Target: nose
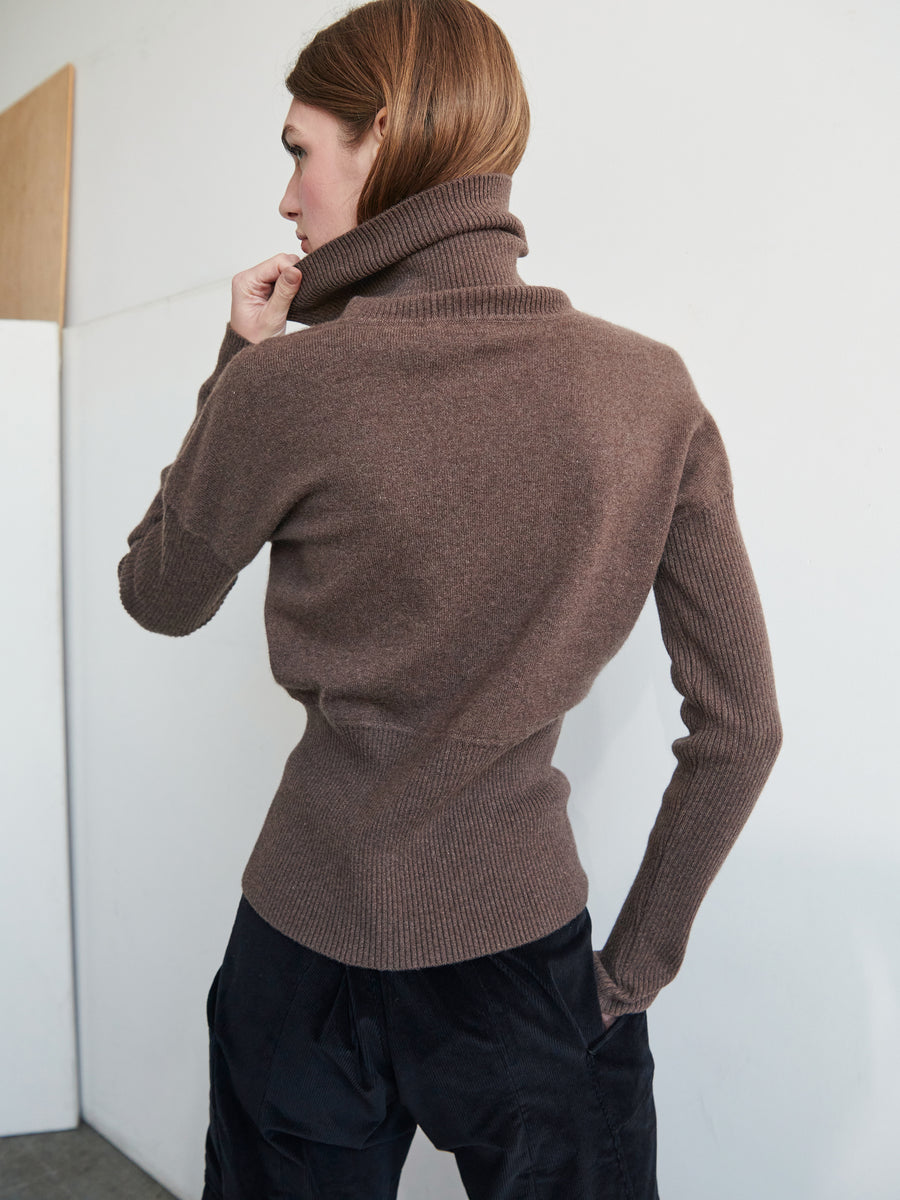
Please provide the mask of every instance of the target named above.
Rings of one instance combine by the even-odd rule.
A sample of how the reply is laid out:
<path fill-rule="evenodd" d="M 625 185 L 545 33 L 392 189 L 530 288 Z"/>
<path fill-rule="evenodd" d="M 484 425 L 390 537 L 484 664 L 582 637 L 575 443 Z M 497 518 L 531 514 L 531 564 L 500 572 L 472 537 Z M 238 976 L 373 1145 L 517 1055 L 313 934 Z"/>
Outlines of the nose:
<path fill-rule="evenodd" d="M 296 221 L 299 214 L 299 190 L 296 185 L 296 177 L 294 173 L 277 208 L 281 216 L 290 221 Z"/>

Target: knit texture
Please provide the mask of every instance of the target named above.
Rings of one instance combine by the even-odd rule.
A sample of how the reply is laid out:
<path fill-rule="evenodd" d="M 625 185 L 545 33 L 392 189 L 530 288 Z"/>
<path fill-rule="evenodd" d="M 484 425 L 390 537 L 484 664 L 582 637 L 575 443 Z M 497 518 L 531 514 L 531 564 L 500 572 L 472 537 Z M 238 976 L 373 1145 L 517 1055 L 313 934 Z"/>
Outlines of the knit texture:
<path fill-rule="evenodd" d="M 187 636 L 212 620 L 245 565 L 270 543 L 265 619 L 273 678 L 307 710 L 304 736 L 292 751 L 241 879 L 244 895 L 261 916 L 288 937 L 344 963 L 380 969 L 422 968 L 496 952 L 542 937 L 576 916 L 587 903 L 588 886 L 567 813 L 570 781 L 551 763 L 564 718 L 624 643 L 652 589 L 687 732 L 672 745 L 676 763 L 633 884 L 594 966 L 601 1006 L 611 1014 L 644 1010 L 680 969 L 695 913 L 766 783 L 783 738 L 760 598 L 737 520 L 730 468 L 719 431 L 676 351 L 661 342 L 575 309 L 561 289 L 525 284 L 516 267 L 528 248 L 521 222 L 509 212 L 509 174 L 460 177 L 418 193 L 308 254 L 289 318 L 306 327 L 253 345 L 227 325 L 214 372 L 201 388 L 194 420 L 117 568 L 122 605 L 145 630 Z"/>

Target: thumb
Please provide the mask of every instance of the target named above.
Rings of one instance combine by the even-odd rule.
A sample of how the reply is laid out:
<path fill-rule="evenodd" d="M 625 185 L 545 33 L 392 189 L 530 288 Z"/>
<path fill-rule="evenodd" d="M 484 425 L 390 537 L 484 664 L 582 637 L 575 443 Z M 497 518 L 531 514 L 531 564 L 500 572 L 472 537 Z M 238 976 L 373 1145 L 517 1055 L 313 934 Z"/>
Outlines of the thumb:
<path fill-rule="evenodd" d="M 283 333 L 288 312 L 293 298 L 297 291 L 301 281 L 302 273 L 296 266 L 291 266 L 281 271 L 276 282 L 266 307 L 268 318 L 279 326 L 277 333 Z"/>
<path fill-rule="evenodd" d="M 292 266 L 287 268 L 280 273 L 278 281 L 278 285 L 285 293 L 292 294 L 297 290 L 302 278 L 302 273 L 297 266 Z"/>

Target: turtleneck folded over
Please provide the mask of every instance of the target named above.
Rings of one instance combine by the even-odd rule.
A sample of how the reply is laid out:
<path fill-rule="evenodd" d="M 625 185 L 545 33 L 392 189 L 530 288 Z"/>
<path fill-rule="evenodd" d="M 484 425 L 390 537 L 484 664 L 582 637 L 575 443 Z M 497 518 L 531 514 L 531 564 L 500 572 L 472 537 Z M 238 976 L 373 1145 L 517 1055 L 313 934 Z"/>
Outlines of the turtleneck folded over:
<path fill-rule="evenodd" d="M 594 963 L 600 1003 L 611 1014 L 644 1010 L 680 969 L 697 909 L 756 803 L 779 752 L 782 734 L 764 615 L 735 510 L 731 471 L 720 433 L 677 352 L 661 342 L 574 308 L 563 290 L 524 283 L 515 266 L 528 249 L 522 224 L 508 209 L 511 175 L 461 176 L 417 193 L 308 254 L 288 319 L 306 327 L 253 345 L 227 325 L 214 371 L 200 389 L 195 417 L 117 568 L 121 603 L 145 630 L 187 636 L 213 619 L 243 569 L 270 543 L 264 615 L 273 677 L 305 709 L 306 719 L 242 875 L 242 893 L 264 919 L 288 937 L 348 965 L 405 970 L 454 962 L 522 945 L 562 926 L 586 906 L 589 889 L 566 810 L 571 783 L 551 762 L 564 719 L 626 640 L 652 590 L 687 733 L 672 744 L 675 764 L 633 883 Z"/>

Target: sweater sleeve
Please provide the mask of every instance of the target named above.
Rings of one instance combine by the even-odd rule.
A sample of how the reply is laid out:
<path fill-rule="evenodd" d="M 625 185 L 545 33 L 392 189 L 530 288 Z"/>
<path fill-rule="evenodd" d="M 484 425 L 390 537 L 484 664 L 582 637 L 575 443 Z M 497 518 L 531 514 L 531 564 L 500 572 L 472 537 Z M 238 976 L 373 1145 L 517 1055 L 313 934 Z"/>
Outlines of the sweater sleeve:
<path fill-rule="evenodd" d="M 748 818 L 781 749 L 782 732 L 768 638 L 758 591 L 737 519 L 729 467 L 714 420 L 705 412 L 686 464 L 681 490 L 653 587 L 663 640 L 671 660 L 671 678 L 683 699 L 680 715 L 689 732 L 672 743 L 677 765 L 664 794 L 638 872 L 603 949 L 594 952 L 595 975 L 603 1009 L 613 1015 L 644 1010 L 680 969 L 694 918 L 705 895 Z"/>
<path fill-rule="evenodd" d="M 206 625 L 220 608 L 242 568 L 255 557 L 282 518 L 287 499 L 283 482 L 271 468 L 267 446 L 272 437 L 263 408 L 265 390 L 243 350 L 254 345 L 233 330 L 228 322 L 215 369 L 199 390 L 196 414 L 174 461 L 161 470 L 159 488 L 143 518 L 127 537 L 129 551 L 118 563 L 119 594 L 124 609 L 146 630 L 172 636 L 185 636 Z"/>

